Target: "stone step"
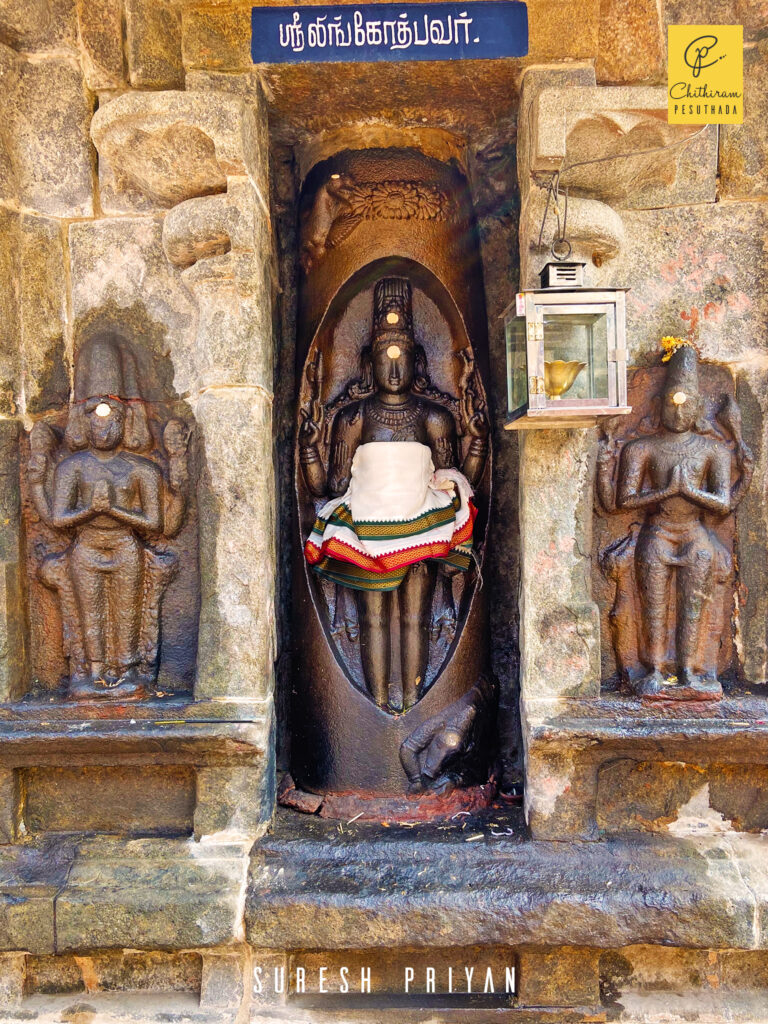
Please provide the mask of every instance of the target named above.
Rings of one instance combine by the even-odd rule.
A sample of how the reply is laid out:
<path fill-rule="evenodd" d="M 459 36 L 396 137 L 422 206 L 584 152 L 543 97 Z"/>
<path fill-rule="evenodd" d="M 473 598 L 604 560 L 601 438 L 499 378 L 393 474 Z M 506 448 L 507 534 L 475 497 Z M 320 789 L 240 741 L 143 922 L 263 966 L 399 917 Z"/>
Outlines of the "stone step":
<path fill-rule="evenodd" d="M 685 838 L 639 835 L 600 843 L 524 841 L 518 822 L 506 821 L 513 834 L 506 835 L 501 814 L 438 831 L 439 826 L 394 827 L 343 825 L 282 811 L 273 833 L 253 846 L 246 910 L 246 938 L 254 947 L 325 949 L 452 945 L 460 935 L 462 944 L 592 945 L 610 949 L 634 943 L 745 949 L 761 946 L 768 896 L 768 838 L 744 835 Z"/>

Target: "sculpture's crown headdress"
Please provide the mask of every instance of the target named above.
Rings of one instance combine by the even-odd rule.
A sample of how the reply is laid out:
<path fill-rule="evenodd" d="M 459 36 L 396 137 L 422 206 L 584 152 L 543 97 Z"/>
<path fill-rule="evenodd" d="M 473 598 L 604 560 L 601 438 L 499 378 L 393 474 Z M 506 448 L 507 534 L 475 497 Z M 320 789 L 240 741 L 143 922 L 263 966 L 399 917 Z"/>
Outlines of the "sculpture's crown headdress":
<path fill-rule="evenodd" d="M 699 390 L 698 359 L 698 352 L 692 343 L 678 339 L 665 338 L 661 343 L 673 341 L 680 344 L 668 346 L 662 360 L 667 363 L 666 381 L 669 389 L 689 395 L 696 395 Z"/>
<path fill-rule="evenodd" d="M 411 285 L 407 278 L 392 277 L 379 280 L 374 289 L 373 337 L 397 335 L 413 336 L 412 297 Z"/>
<path fill-rule="evenodd" d="M 80 402 L 93 398 L 109 396 L 123 401 L 141 398 L 138 386 L 135 356 L 122 336 L 114 332 L 106 331 L 92 335 L 82 346 L 77 354 L 75 366 L 74 400 Z"/>
<path fill-rule="evenodd" d="M 73 450 L 83 449 L 88 443 L 85 421 L 91 399 L 106 399 L 124 404 L 126 418 L 123 434 L 123 445 L 130 450 L 141 451 L 151 446 L 152 441 L 146 409 L 139 389 L 136 358 L 128 340 L 116 332 L 106 331 L 92 335 L 80 348 L 76 357 L 73 401 L 70 408 L 66 430 L 66 441 Z"/>

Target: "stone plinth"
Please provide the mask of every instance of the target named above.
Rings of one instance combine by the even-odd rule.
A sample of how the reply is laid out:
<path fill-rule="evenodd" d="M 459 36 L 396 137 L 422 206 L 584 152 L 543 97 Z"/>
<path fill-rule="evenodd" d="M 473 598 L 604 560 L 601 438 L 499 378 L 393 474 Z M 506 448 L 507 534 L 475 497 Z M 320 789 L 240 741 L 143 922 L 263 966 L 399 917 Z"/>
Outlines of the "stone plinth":
<path fill-rule="evenodd" d="M 253 848 L 246 908 L 246 936 L 254 947 L 334 950 L 415 947 L 423 950 L 452 943 L 517 946 L 535 945 L 612 947 L 644 942 L 678 946 L 750 949 L 761 943 L 759 922 L 766 913 L 765 883 L 753 878 L 748 884 L 739 871 L 743 862 L 759 872 L 755 849 L 765 849 L 765 839 L 734 835 L 725 842 L 642 835 L 602 843 L 525 841 L 518 818 L 498 810 L 487 817 L 438 831 L 429 826 L 379 828 L 352 823 L 342 836 L 334 824 L 280 812 L 274 832 Z"/>
<path fill-rule="evenodd" d="M 635 698 L 605 696 L 597 701 L 573 700 L 560 701 L 534 700 L 525 702 L 527 786 L 526 790 L 527 816 L 533 836 L 544 839 L 584 838 L 597 839 L 609 832 L 686 830 L 693 812 L 701 819 L 700 829 L 710 833 L 724 831 L 730 836 L 743 829 L 762 829 L 768 825 L 767 813 L 755 804 L 755 791 L 768 760 L 768 728 L 763 697 L 737 696 L 704 708 L 684 703 L 671 707 L 650 706 Z M 685 806 L 696 797 L 691 811 Z"/>

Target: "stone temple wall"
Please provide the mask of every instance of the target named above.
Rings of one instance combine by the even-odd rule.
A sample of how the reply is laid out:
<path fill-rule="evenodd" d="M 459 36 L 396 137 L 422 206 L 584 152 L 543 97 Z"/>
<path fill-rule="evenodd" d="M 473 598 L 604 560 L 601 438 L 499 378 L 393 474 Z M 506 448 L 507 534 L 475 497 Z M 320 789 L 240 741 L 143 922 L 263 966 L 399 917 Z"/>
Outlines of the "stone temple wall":
<path fill-rule="evenodd" d="M 766 3 L 745 0 L 529 0 L 531 51 L 525 59 L 492 62 L 252 67 L 249 53 L 251 4 L 219 0 L 0 0 L 0 312 L 0 1020 L 153 1021 L 557 1021 L 768 1020 L 766 721 L 768 487 L 766 313 L 768 186 Z M 483 264 L 495 454 L 489 571 L 493 668 L 500 685 L 498 736 L 502 803 L 481 823 L 420 826 L 333 823 L 275 808 L 276 774 L 287 765 L 293 638 L 290 545 L 298 270 L 297 213 L 301 182 L 317 163 L 346 148 L 411 147 L 464 170 L 471 190 Z M 505 432 L 506 374 L 502 312 L 517 290 L 533 286 L 551 240 L 552 220 L 537 244 L 551 168 L 617 152 L 629 157 L 584 169 L 571 181 L 571 239 L 592 284 L 628 285 L 628 350 L 633 371 L 653 365 L 661 336 L 694 331 L 703 359 L 731 380 L 755 460 L 754 480 L 735 520 L 737 570 L 732 619 L 732 685 L 716 711 L 650 710 L 613 689 L 606 586 L 596 561 L 607 530 L 594 496 L 599 430 Z M 29 486 L 35 428 L 63 435 L 79 354 L 95 332 L 115 329 L 130 340 L 151 422 L 182 421 L 190 483 L 183 528 L 168 544 L 181 565 L 162 602 L 158 698 L 129 705 L 77 705 L 61 699 L 62 621 L 39 567 L 63 542 L 41 522 Z M 711 127 L 683 147 L 643 153 L 683 138 L 666 124 L 666 23 L 743 23 L 747 101 L 744 127 Z M 515 963 L 520 984 L 514 1001 L 402 998 L 402 968 L 413 961 L 437 967 Z M 374 965 L 378 1002 L 332 1002 L 317 992 L 316 965 Z M 254 990 L 256 968 L 288 968 L 288 993 Z M 296 991 L 299 964 L 309 969 L 307 994 Z"/>

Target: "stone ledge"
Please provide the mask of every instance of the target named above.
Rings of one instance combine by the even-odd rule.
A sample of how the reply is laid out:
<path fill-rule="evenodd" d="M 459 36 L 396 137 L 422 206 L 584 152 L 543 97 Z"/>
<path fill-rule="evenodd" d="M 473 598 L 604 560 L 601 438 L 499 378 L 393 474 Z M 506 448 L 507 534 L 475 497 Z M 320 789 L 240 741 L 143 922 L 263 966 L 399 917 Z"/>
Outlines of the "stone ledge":
<path fill-rule="evenodd" d="M 242 938 L 242 904 L 248 861 L 249 842 L 197 843 L 190 840 L 92 838 L 79 841 L 70 835 L 28 846 L 0 847 L 0 952 L 16 950 L 40 954 L 102 949 L 180 950 L 232 945 Z"/>
<path fill-rule="evenodd" d="M 602 949 L 635 943 L 741 949 L 757 947 L 759 941 L 756 908 L 763 914 L 768 884 L 762 880 L 763 868 L 753 846 L 745 848 L 743 866 L 733 837 L 728 844 L 650 836 L 597 843 L 525 841 L 521 826 L 495 813 L 489 821 L 446 827 L 350 826 L 341 834 L 335 825 L 281 811 L 273 834 L 253 846 L 246 910 L 246 935 L 252 945 L 265 948 L 368 948 L 403 945 L 447 945 L 459 934 L 464 944 L 600 945 Z M 739 868 L 746 865 L 753 874 L 747 883 Z"/>
<path fill-rule="evenodd" d="M 526 751 L 526 816 L 534 838 L 548 840 L 600 838 L 597 822 L 598 774 L 602 765 L 622 759 L 657 762 L 677 761 L 693 765 L 768 764 L 768 707 L 764 698 L 741 694 L 698 707 L 685 703 L 664 707 L 621 696 L 606 696 L 598 700 L 525 700 L 522 706 Z"/>
<path fill-rule="evenodd" d="M 53 953 L 55 949 L 55 928 L 54 911 L 55 897 L 64 885 L 74 857 L 75 844 L 72 840 L 60 839 L 56 842 L 43 842 L 35 847 L 0 847 L 0 951 L 22 950 L 35 954 Z"/>
<path fill-rule="evenodd" d="M 269 748 L 269 731 L 271 727 L 271 702 L 192 700 L 171 697 L 152 699 L 134 703 L 71 704 L 56 697 L 49 702 L 23 701 L 0 705 L 0 765 L 15 767 L 31 765 L 102 763 L 134 763 L 211 764 L 250 760 L 263 756 Z"/>
<path fill-rule="evenodd" d="M 768 705 L 766 698 L 744 695 L 700 705 L 684 702 L 668 707 L 645 703 L 641 699 L 619 696 L 607 696 L 598 700 L 526 701 L 525 715 L 531 740 L 559 745 L 599 744 L 601 750 L 610 749 L 612 757 L 619 751 L 635 758 L 644 755 L 702 755 L 707 749 L 703 744 L 716 744 L 710 752 L 727 761 L 762 763 L 768 758 Z M 748 736 L 749 748 L 743 745 Z"/>
<path fill-rule="evenodd" d="M 66 882 L 56 898 L 56 952 L 68 952 L 98 948 L 125 948 L 169 950 L 220 946 L 238 942 L 242 932 L 242 896 L 246 880 L 248 843 L 201 844 L 188 841 L 141 839 L 133 840 L 91 839 L 79 844 Z"/>

